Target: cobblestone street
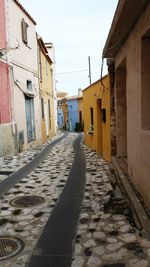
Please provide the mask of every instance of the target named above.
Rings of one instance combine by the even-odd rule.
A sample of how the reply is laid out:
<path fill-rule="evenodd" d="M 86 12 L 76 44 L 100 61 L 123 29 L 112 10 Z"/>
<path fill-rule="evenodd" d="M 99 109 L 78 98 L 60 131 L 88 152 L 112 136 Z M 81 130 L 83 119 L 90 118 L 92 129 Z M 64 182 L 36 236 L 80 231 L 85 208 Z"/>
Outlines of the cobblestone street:
<path fill-rule="evenodd" d="M 139 231 L 134 227 L 134 223 L 131 218 L 132 216 L 125 200 L 117 186 L 115 193 L 110 181 L 114 184 L 114 175 L 112 172 L 112 167 L 107 162 L 100 158 L 90 149 L 83 145 L 86 157 L 86 180 L 85 195 L 81 209 L 79 224 L 75 242 L 74 255 L 74 260 L 71 267 L 146 267 L 150 266 L 150 241 L 141 237 Z M 116 202 L 118 201 L 120 206 L 119 210 L 111 207 L 112 202 Z"/>
<path fill-rule="evenodd" d="M 115 178 L 111 165 L 101 159 L 90 149 L 86 146 L 82 144 L 81 146 L 84 152 L 86 160 L 86 183 L 84 197 L 81 207 L 81 211 L 79 221 L 75 238 L 73 242 L 72 255 L 73 260 L 72 267 L 150 267 L 150 240 L 142 238 L 140 231 L 135 226 L 130 208 L 116 184 Z M 43 231 L 44 227 L 57 203 L 68 178 L 74 159 L 74 154 L 73 143 L 78 134 L 68 134 L 68 136 L 55 145 L 49 155 L 42 161 L 40 165 L 7 192 L 0 200 L 1 204 L 0 229 L 0 235 L 17 238 L 20 243 L 20 253 L 12 257 L 0 260 L 0 267 L 28 267 L 29 260 Z M 41 150 L 33 150 L 12 159 L 1 159 L 1 170 L 9 171 L 13 171 L 30 161 Z M 22 207 L 18 200 L 19 197 L 31 197 L 31 203 L 25 198 Z M 40 203 L 33 201 L 32 196 L 40 197 Z M 44 265 L 44 262 L 42 266 L 50 267 L 53 265 Z M 1 176 L 2 181 L 6 176 Z M 60 265 L 59 267 L 65 267 Z"/>

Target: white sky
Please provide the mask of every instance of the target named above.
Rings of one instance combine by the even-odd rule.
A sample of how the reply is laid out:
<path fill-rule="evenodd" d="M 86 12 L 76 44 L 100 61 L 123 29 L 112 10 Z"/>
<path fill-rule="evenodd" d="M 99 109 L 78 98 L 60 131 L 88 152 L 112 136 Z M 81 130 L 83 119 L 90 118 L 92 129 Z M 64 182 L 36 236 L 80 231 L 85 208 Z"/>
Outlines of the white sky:
<path fill-rule="evenodd" d="M 55 47 L 57 82 L 57 90 L 65 91 L 69 93 L 69 95 L 76 95 L 79 88 L 83 89 L 89 85 L 88 70 L 88 56 L 91 56 L 91 69 L 92 83 L 100 78 L 101 58 L 102 52 L 111 24 L 118 1 L 119 0 L 75 0 L 77 1 L 69 0 L 20 0 L 20 2 L 35 20 L 37 23 L 36 30 L 43 37 L 44 42 L 52 42 Z M 59 73 L 77 71 L 81 70 L 86 70 L 88 71 L 62 74 Z M 106 74 L 106 67 L 103 73 Z"/>

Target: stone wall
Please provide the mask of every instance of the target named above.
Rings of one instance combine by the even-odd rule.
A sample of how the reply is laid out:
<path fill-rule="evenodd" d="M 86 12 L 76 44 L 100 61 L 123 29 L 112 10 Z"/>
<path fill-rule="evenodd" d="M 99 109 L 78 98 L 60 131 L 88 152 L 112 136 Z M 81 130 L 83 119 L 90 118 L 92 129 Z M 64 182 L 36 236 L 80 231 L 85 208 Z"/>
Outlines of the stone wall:
<path fill-rule="evenodd" d="M 13 132 L 13 128 L 12 124 L 8 124 L 10 123 L 6 124 L 0 125 L 0 156 L 7 156 L 12 154 L 16 154 L 17 150 L 16 136 L 16 132 L 15 128 L 14 131 Z M 16 126 L 14 126 L 15 127 L 16 129 Z"/>

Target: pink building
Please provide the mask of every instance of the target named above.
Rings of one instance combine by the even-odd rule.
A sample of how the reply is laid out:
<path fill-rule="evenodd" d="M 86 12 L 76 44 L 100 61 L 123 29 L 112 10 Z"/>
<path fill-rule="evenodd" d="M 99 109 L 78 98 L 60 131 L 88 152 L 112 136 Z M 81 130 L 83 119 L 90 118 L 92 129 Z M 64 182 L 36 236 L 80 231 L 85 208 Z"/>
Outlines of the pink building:
<path fill-rule="evenodd" d="M 4 0 L 0 0 L 0 124 L 7 123 L 9 123 L 11 120 L 10 98 L 10 91 L 9 72 L 9 67 L 6 60 L 1 58 L 6 48 L 6 27 L 5 8 L 5 2 Z"/>
<path fill-rule="evenodd" d="M 12 0 L 8 1 L 4 0 L 0 0 L 0 155 L 10 155 L 32 147 L 36 147 L 41 145 L 41 131 L 39 115 L 41 112 L 39 97 L 38 63 L 37 54 L 37 38 L 35 26 L 36 22 L 19 2 L 18 0 Z"/>

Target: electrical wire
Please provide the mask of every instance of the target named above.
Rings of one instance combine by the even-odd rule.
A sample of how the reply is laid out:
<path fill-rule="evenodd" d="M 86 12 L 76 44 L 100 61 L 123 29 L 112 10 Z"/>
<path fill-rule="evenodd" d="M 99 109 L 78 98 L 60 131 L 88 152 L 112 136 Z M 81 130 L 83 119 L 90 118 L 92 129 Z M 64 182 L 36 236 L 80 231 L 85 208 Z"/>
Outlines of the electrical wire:
<path fill-rule="evenodd" d="M 58 75 L 70 74 L 83 72 L 87 72 L 89 70 L 87 69 L 83 70 L 79 70 L 73 71 L 69 71 L 58 73 L 55 74 Z"/>

